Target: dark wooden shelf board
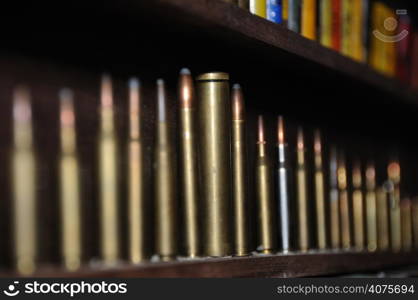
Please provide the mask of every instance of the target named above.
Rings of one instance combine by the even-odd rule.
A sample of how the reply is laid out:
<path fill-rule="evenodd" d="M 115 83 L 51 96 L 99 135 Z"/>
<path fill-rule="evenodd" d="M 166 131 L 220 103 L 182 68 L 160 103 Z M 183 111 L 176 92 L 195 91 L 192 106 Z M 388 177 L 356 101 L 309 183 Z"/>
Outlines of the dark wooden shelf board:
<path fill-rule="evenodd" d="M 113 268 L 85 268 L 79 271 L 71 273 L 54 269 L 43 269 L 33 276 L 38 277 L 127 277 L 150 278 L 195 278 L 246 277 L 298 277 L 321 276 L 359 272 L 374 271 L 418 263 L 418 253 L 366 253 L 335 252 L 331 253 L 319 253 L 259 256 L 224 258 L 212 258 L 162 263 L 147 263 L 136 266 L 121 266 Z M 15 274 L 4 274 L 0 277 L 18 276 Z"/>

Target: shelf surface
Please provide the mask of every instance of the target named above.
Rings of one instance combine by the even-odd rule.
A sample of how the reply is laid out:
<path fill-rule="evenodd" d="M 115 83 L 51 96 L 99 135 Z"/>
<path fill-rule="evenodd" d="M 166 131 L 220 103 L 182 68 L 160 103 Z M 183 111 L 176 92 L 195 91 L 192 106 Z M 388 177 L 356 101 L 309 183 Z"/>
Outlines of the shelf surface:
<path fill-rule="evenodd" d="M 418 253 L 414 252 L 410 253 L 353 253 L 349 252 L 313 253 L 305 254 L 300 253 L 285 255 L 257 256 L 224 258 L 212 258 L 161 263 L 147 263 L 136 266 L 123 266 L 112 268 L 86 268 L 73 273 L 52 269 L 45 269 L 35 274 L 34 277 L 122 277 L 155 278 L 199 278 L 264 277 L 268 278 L 281 277 L 299 277 L 322 276 L 374 271 L 416 264 L 418 263 Z M 18 276 L 14 274 L 0 274 L 0 277 Z"/>

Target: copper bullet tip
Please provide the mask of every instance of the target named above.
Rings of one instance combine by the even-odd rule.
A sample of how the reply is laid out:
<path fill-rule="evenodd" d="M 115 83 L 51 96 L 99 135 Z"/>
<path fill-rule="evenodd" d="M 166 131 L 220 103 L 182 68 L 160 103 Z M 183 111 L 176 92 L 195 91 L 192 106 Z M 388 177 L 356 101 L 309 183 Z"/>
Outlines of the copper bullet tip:
<path fill-rule="evenodd" d="M 374 180 L 376 176 L 375 168 L 373 163 L 369 163 L 366 170 L 366 178 L 369 180 Z"/>
<path fill-rule="evenodd" d="M 158 111 L 158 119 L 161 123 L 162 122 L 166 121 L 166 102 L 165 87 L 164 80 L 162 79 L 158 79 L 157 82 L 157 91 Z"/>
<path fill-rule="evenodd" d="M 59 96 L 61 104 L 61 111 L 60 118 L 62 126 L 67 127 L 73 127 L 74 125 L 74 119 L 73 98 L 73 93 L 70 89 L 64 88 L 59 92 Z"/>
<path fill-rule="evenodd" d="M 298 150 L 304 150 L 304 137 L 303 130 L 300 126 L 298 129 L 297 136 L 297 146 Z"/>
<path fill-rule="evenodd" d="M 101 104 L 103 108 L 111 108 L 113 104 L 112 85 L 112 81 L 111 76 L 107 74 L 103 74 L 102 78 L 101 89 Z"/>
<path fill-rule="evenodd" d="M 13 114 L 14 120 L 18 123 L 29 123 L 31 120 L 32 112 L 31 114 L 30 99 L 30 94 L 28 89 L 24 86 L 18 86 L 14 91 L 14 97 Z"/>
<path fill-rule="evenodd" d="M 133 77 L 133 79 L 132 77 L 129 81 L 129 88 L 132 89 L 138 89 L 140 86 L 140 82 L 138 78 Z"/>
<path fill-rule="evenodd" d="M 321 134 L 319 130 L 315 130 L 314 135 L 314 150 L 316 154 L 321 154 L 322 149 L 321 142 Z"/>
<path fill-rule="evenodd" d="M 264 125 L 263 116 L 259 115 L 258 118 L 258 143 L 265 143 L 264 130 Z"/>
<path fill-rule="evenodd" d="M 284 143 L 284 129 L 283 118 L 284 117 L 280 116 L 278 118 L 277 132 L 278 138 L 278 143 L 281 145 L 285 144 Z"/>
<path fill-rule="evenodd" d="M 190 108 L 193 106 L 194 94 L 193 82 L 190 70 L 186 68 L 183 68 L 180 72 L 180 85 L 179 89 L 180 93 L 180 102 L 181 108 Z"/>
<path fill-rule="evenodd" d="M 233 85 L 232 98 L 232 108 L 233 120 L 243 120 L 244 118 L 244 103 L 242 91 L 241 87 L 238 83 Z"/>

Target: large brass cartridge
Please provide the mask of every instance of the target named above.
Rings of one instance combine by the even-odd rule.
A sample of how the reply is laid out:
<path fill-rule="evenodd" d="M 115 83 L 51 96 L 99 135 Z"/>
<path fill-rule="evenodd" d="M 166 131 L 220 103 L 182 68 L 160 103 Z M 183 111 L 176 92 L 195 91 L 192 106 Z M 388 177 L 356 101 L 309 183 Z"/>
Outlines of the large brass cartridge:
<path fill-rule="evenodd" d="M 399 252 L 402 246 L 401 227 L 400 195 L 400 166 L 398 162 L 391 162 L 388 167 L 388 179 L 389 177 L 388 186 L 389 205 L 390 217 L 390 227 L 391 247 L 394 252 Z"/>
<path fill-rule="evenodd" d="M 243 94 L 240 85 L 234 84 L 232 92 L 232 161 L 233 195 L 234 226 L 235 248 L 234 255 L 244 256 L 249 254 L 248 209 L 248 194 L 247 189 L 248 185 L 247 180 L 247 160 L 246 137 L 245 125 L 244 106 Z"/>
<path fill-rule="evenodd" d="M 351 236 L 350 224 L 349 201 L 349 197 L 347 189 L 348 184 L 347 183 L 347 172 L 344 154 L 340 154 L 338 161 L 338 177 L 339 199 L 340 210 L 341 224 L 341 240 L 343 249 L 351 249 Z"/>
<path fill-rule="evenodd" d="M 338 159 L 336 147 L 332 147 L 330 153 L 330 214 L 330 227 L 331 241 L 331 245 L 333 249 L 339 249 L 341 245 L 340 232 L 339 202 L 338 177 Z"/>
<path fill-rule="evenodd" d="M 179 93 L 180 107 L 179 112 L 180 120 L 179 124 L 180 128 L 180 159 L 181 167 L 180 169 L 181 191 L 184 213 L 184 226 L 185 232 L 184 236 L 185 242 L 185 252 L 188 257 L 197 257 L 200 253 L 201 248 L 199 226 L 199 193 L 197 159 L 197 145 L 195 127 L 195 103 L 193 81 L 189 69 L 182 69 L 180 73 Z"/>
<path fill-rule="evenodd" d="M 413 235 L 414 249 L 417 250 L 418 250 L 418 198 L 414 198 L 413 202 L 412 203 L 412 219 Z"/>
<path fill-rule="evenodd" d="M 154 183 L 155 192 L 156 218 L 156 253 L 162 261 L 169 261 L 174 259 L 177 254 L 177 209 L 175 186 L 175 170 L 173 152 L 174 147 L 167 118 L 166 105 L 166 94 L 164 81 L 160 78 L 157 82 L 157 124 L 156 133 Z"/>
<path fill-rule="evenodd" d="M 264 131 L 264 124 L 262 116 L 259 116 L 258 121 L 258 139 L 257 144 L 256 171 L 255 177 L 256 181 L 256 197 L 258 209 L 258 251 L 265 254 L 269 254 L 274 253 L 277 247 L 277 224 L 276 213 L 274 207 L 272 171 L 270 161 L 267 154 L 266 143 Z"/>
<path fill-rule="evenodd" d="M 277 145 L 278 165 L 277 172 L 278 198 L 278 202 L 280 205 L 280 218 L 281 240 L 281 244 L 284 254 L 290 250 L 290 231 L 289 208 L 289 198 L 288 175 L 288 165 L 287 150 L 287 146 L 285 142 L 284 125 L 283 119 L 280 115 L 278 118 L 277 133 L 278 144 Z"/>
<path fill-rule="evenodd" d="M 232 250 L 231 243 L 233 239 L 230 228 L 231 216 L 231 141 L 231 108 L 228 83 L 229 75 L 225 73 L 207 73 L 201 75 L 197 78 L 198 82 L 197 88 L 199 103 L 198 117 L 199 121 L 199 135 L 200 163 L 202 191 L 202 197 L 204 204 L 205 218 L 204 216 L 205 255 L 216 257 L 230 255 Z"/>
<path fill-rule="evenodd" d="M 402 243 L 402 250 L 405 251 L 411 251 L 412 249 L 412 230 L 411 209 L 411 201 L 408 199 L 403 199 L 401 203 L 401 221 Z"/>
<path fill-rule="evenodd" d="M 117 136 L 114 121 L 112 82 L 110 76 L 104 75 L 102 79 L 101 88 L 101 109 L 100 113 L 101 119 L 100 130 L 98 140 L 99 164 L 99 193 L 100 215 L 100 246 L 101 256 L 105 264 L 112 265 L 116 263 L 120 258 L 119 241 L 119 211 L 118 198 L 119 194 L 118 177 L 118 153 Z"/>
<path fill-rule="evenodd" d="M 316 130 L 314 134 L 314 154 L 315 176 L 314 182 L 315 188 L 316 219 L 317 239 L 317 245 L 320 250 L 326 249 L 327 245 L 326 225 L 325 214 L 325 196 L 323 164 L 322 151 L 322 147 L 321 138 L 319 130 Z"/>
<path fill-rule="evenodd" d="M 388 196 L 385 187 L 378 187 L 376 191 L 377 216 L 377 233 L 378 251 L 387 251 L 389 248 L 389 228 L 388 205 Z"/>
<path fill-rule="evenodd" d="M 146 244 L 147 243 L 146 236 L 147 231 L 144 192 L 144 174 L 143 151 L 141 128 L 141 90 L 140 83 L 137 78 L 132 78 L 129 82 L 129 134 L 127 144 L 127 160 L 128 198 L 127 214 L 128 218 L 128 250 L 130 262 L 136 264 L 146 259 L 148 255 Z"/>
<path fill-rule="evenodd" d="M 373 164 L 368 164 L 365 172 L 366 182 L 366 212 L 367 234 L 367 247 L 368 251 L 375 251 L 377 248 L 377 205 L 376 200 L 377 202 L 376 195 L 376 175 L 375 168 Z"/>
<path fill-rule="evenodd" d="M 12 193 L 14 236 L 14 256 L 16 269 L 21 273 L 27 275 L 32 273 L 35 269 L 38 253 L 38 249 L 37 234 L 38 224 L 36 212 L 37 208 L 36 185 L 37 184 L 36 171 L 36 159 L 33 144 L 32 119 L 32 114 L 29 91 L 24 87 L 18 87 L 14 90 L 13 99 L 13 133 L 14 143 L 12 151 Z"/>
<path fill-rule="evenodd" d="M 60 113 L 61 135 L 60 175 L 60 189 L 61 231 L 61 253 L 65 266 L 68 270 L 73 271 L 80 267 L 82 252 L 81 219 L 80 197 L 79 166 L 76 138 L 75 117 L 73 102 L 73 93 L 69 90 L 65 89 L 60 92 L 60 102 L 61 106 Z"/>
<path fill-rule="evenodd" d="M 353 187 L 352 198 L 353 210 L 354 240 L 354 244 L 357 251 L 362 251 L 364 248 L 364 243 L 365 239 L 364 234 L 364 224 L 363 191 L 363 187 L 362 172 L 360 162 L 355 162 L 353 167 L 352 174 L 352 181 Z"/>
<path fill-rule="evenodd" d="M 308 212 L 307 193 L 307 183 L 305 149 L 303 132 L 302 128 L 298 128 L 297 141 L 297 190 L 298 216 L 298 235 L 299 249 L 305 253 L 309 248 Z"/>

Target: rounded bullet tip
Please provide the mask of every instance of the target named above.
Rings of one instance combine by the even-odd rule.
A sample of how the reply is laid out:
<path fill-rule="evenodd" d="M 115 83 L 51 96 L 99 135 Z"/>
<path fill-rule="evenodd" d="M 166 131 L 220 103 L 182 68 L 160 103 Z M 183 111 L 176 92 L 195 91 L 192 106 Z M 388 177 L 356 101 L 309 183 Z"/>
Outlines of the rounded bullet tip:
<path fill-rule="evenodd" d="M 163 85 L 164 84 L 164 80 L 160 78 L 161 79 L 157 79 L 157 85 Z"/>
<path fill-rule="evenodd" d="M 234 84 L 233 87 L 233 89 L 241 89 L 241 88 L 240 84 Z"/>
<path fill-rule="evenodd" d="M 189 69 L 187 68 L 182 68 L 180 72 L 180 75 L 191 75 L 191 73 Z"/>
<path fill-rule="evenodd" d="M 67 88 L 64 88 L 59 91 L 59 98 L 62 99 L 69 99 L 73 97 L 73 93 L 71 89 Z"/>
<path fill-rule="evenodd" d="M 133 89 L 135 89 L 139 88 L 140 84 L 140 83 L 139 79 L 135 78 L 131 78 L 129 81 L 129 87 Z"/>

